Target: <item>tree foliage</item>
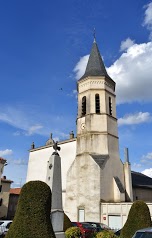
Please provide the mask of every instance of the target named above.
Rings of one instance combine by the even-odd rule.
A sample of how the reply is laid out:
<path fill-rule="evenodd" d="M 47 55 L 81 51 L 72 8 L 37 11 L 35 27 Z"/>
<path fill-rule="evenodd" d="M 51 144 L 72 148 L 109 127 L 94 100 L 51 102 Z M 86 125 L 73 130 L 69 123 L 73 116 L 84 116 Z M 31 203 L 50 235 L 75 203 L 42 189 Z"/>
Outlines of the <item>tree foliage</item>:
<path fill-rule="evenodd" d="M 31 181 L 27 183 L 22 187 L 15 216 L 13 222 L 10 227 L 8 232 L 7 233 L 6 238 L 43 238 L 41 237 L 50 238 L 55 238 L 50 218 L 51 204 L 51 191 L 49 187 L 46 183 L 39 181 Z"/>
<path fill-rule="evenodd" d="M 72 227 L 72 224 L 68 216 L 64 213 L 64 220 L 63 231 L 65 232 L 68 228 Z"/>
<path fill-rule="evenodd" d="M 122 229 L 121 233 L 121 237 L 126 238 L 131 238 L 137 230 L 148 227 L 152 226 L 151 225 L 151 221 L 150 212 L 148 207 L 146 203 L 143 201 L 138 200 L 133 203 L 129 212 L 128 218 L 123 228 Z"/>
<path fill-rule="evenodd" d="M 96 236 L 96 238 L 118 238 L 114 233 L 114 232 L 106 230 L 104 231 L 98 232 Z"/>
<path fill-rule="evenodd" d="M 67 229 L 65 233 L 65 237 L 68 238 L 80 238 L 81 234 L 80 228 L 76 227 L 71 227 Z"/>

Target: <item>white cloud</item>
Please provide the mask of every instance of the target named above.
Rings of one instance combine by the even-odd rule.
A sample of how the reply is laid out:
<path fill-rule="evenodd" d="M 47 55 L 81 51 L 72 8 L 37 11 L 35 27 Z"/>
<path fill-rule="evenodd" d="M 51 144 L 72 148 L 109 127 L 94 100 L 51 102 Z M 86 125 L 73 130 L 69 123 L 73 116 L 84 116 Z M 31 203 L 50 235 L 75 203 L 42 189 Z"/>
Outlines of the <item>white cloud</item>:
<path fill-rule="evenodd" d="M 68 96 L 77 98 L 77 90 L 74 90 L 70 93 L 66 95 Z"/>
<path fill-rule="evenodd" d="M 129 38 L 127 38 L 127 39 L 121 42 L 120 51 L 125 51 L 126 50 L 134 44 L 134 41 Z"/>
<path fill-rule="evenodd" d="M 81 57 L 79 61 L 76 65 L 73 71 L 76 73 L 76 76 L 75 76 L 77 80 L 81 78 L 85 72 L 85 71 L 89 57 L 89 55 L 84 55 L 86 56 Z"/>
<path fill-rule="evenodd" d="M 37 120 L 41 120 L 42 121 L 40 118 L 40 115 L 39 117 L 37 116 L 38 114 L 37 112 L 33 110 L 32 113 L 24 111 L 21 109 L 17 107 L 8 107 L 3 105 L 2 107 L 1 105 L 0 120 L 1 121 L 10 125 L 18 129 L 20 129 L 13 133 L 14 136 L 18 136 L 23 135 L 29 136 L 33 134 L 39 134 L 46 135 L 46 131 L 43 131 L 43 126 L 41 123 L 37 122 Z"/>
<path fill-rule="evenodd" d="M 152 41 L 147 43 L 139 44 L 134 44 L 128 48 L 126 52 L 121 55 L 119 59 L 117 59 L 108 69 L 107 67 L 107 72 L 116 83 L 116 88 L 117 102 L 118 104 L 122 103 L 141 102 L 145 102 L 152 101 L 152 92 L 151 94 L 152 82 L 151 78 L 152 72 Z M 84 74 L 86 67 L 89 55 L 80 58 L 80 61 L 76 65 L 74 69 L 76 79 L 80 79 L 83 74 Z"/>
<path fill-rule="evenodd" d="M 20 165 L 27 165 L 28 164 L 27 161 L 26 161 L 22 159 L 15 159 L 17 160 L 13 160 L 12 159 L 11 164 Z"/>
<path fill-rule="evenodd" d="M 28 121 L 27 116 L 23 111 L 16 109 L 15 109 L 11 107 L 3 107 L 5 108 L 1 108 L 0 119 L 0 121 L 2 121 L 14 127 L 27 131 L 27 133 L 31 132 L 34 127 L 35 129 L 35 125 L 31 125 L 35 123 L 29 119 Z M 19 135 L 20 132 L 19 131 L 14 135 Z"/>
<path fill-rule="evenodd" d="M 38 132 L 39 130 L 43 128 L 43 126 L 41 125 L 37 125 L 39 124 L 31 126 L 30 126 L 27 131 L 28 132 L 24 134 L 29 135 L 31 135 Z"/>
<path fill-rule="evenodd" d="M 4 150 L 0 150 L 0 155 L 1 157 L 9 155 L 12 155 L 13 153 L 14 152 L 10 149 L 6 149 Z"/>
<path fill-rule="evenodd" d="M 77 90 L 75 90 L 77 89 L 73 90 L 73 94 L 76 95 L 77 94 Z"/>
<path fill-rule="evenodd" d="M 151 94 L 152 82 L 151 78 L 152 72 L 152 42 L 148 42 L 148 43 L 139 44 L 135 44 L 130 47 L 127 51 L 127 52 L 122 54 L 118 60 L 114 62 L 114 64 L 107 69 L 108 73 L 116 83 L 116 87 L 117 103 L 123 103 L 137 101 L 141 102 L 142 101 L 152 101 L 152 92 Z"/>
<path fill-rule="evenodd" d="M 152 2 L 151 2 L 145 6 L 146 10 L 145 11 L 145 16 L 143 24 L 144 27 L 145 25 L 150 32 L 150 34 L 149 39 L 152 40 Z"/>
<path fill-rule="evenodd" d="M 152 92 L 151 94 L 152 82 L 151 78 L 152 72 L 152 42 L 145 43 L 139 44 L 135 44 L 133 40 L 128 37 L 125 41 L 122 41 L 120 48 L 122 50 L 126 50 L 108 69 L 107 67 L 107 72 L 116 83 L 116 88 L 117 102 L 118 104 L 122 103 L 141 102 L 148 102 L 152 101 Z M 80 79 L 83 74 L 84 74 L 89 56 L 90 55 L 86 55 L 80 58 L 79 62 L 75 65 L 74 71 L 76 74 L 76 79 Z M 145 16 L 143 25 L 149 29 L 152 33 L 152 2 L 145 6 Z M 152 39 L 152 34 L 150 38 Z"/>
<path fill-rule="evenodd" d="M 145 169 L 145 170 L 140 173 L 143 173 L 145 175 L 146 175 L 152 178 L 152 168 L 148 168 L 150 169 Z"/>
<path fill-rule="evenodd" d="M 133 163 L 133 165 L 131 167 L 134 172 L 135 170 L 136 172 L 137 168 L 141 168 L 142 166 L 142 164 L 138 163 Z"/>
<path fill-rule="evenodd" d="M 15 136 L 20 136 L 22 133 L 19 131 L 17 131 L 12 134 Z"/>
<path fill-rule="evenodd" d="M 61 140 L 65 139 L 69 137 L 70 136 L 64 133 L 64 132 L 73 128 L 74 115 L 66 115 L 62 116 L 61 114 L 57 115 L 46 113 L 40 113 L 36 106 L 35 108 L 34 105 L 30 112 L 28 107 L 27 105 L 9 106 L 9 107 L 5 105 L 0 105 L 1 109 L 0 116 L 0 121 L 1 121 L 10 125 L 16 129 L 16 131 L 12 134 L 15 136 L 30 136 L 34 134 L 37 134 L 45 136 L 49 136 L 50 132 L 54 133 L 53 134 L 53 138 L 56 137 L 60 139 Z M 73 95 L 77 94 L 75 93 L 77 92 L 73 91 Z"/>
<path fill-rule="evenodd" d="M 152 152 L 148 152 L 150 153 L 147 153 L 147 155 L 143 155 L 142 158 L 142 159 L 147 160 L 152 160 Z"/>
<path fill-rule="evenodd" d="M 118 120 L 118 124 L 119 126 L 126 125 L 130 125 L 139 124 L 151 121 L 152 119 L 152 118 L 149 112 L 137 112 L 139 113 L 132 114 L 128 114 L 123 117 L 124 118 L 119 118 Z"/>

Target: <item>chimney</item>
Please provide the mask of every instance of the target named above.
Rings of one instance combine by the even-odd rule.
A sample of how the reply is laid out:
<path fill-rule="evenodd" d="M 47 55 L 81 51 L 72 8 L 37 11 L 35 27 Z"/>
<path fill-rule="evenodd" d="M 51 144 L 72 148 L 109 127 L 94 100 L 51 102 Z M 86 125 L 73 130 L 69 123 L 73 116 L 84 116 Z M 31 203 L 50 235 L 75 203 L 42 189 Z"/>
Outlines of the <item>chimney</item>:
<path fill-rule="evenodd" d="M 31 148 L 32 149 L 36 148 L 35 147 L 34 141 L 33 143 L 32 141 Z"/>
<path fill-rule="evenodd" d="M 125 162 L 128 162 L 129 164 L 129 153 L 128 148 L 124 148 L 124 154 Z"/>
<path fill-rule="evenodd" d="M 74 134 L 72 130 L 70 133 L 70 139 L 73 139 L 74 138 Z"/>

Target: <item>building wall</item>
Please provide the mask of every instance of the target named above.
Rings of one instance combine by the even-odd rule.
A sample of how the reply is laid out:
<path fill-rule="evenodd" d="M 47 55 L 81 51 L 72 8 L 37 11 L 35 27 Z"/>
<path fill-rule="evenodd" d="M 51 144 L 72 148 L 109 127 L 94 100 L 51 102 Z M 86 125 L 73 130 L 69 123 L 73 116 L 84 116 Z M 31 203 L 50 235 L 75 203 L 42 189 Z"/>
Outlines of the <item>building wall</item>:
<path fill-rule="evenodd" d="M 143 200 L 147 202 L 152 202 L 152 189 L 144 188 L 133 188 L 133 197 L 134 201 L 137 200 Z"/>
<path fill-rule="evenodd" d="M 26 182 L 34 180 L 40 180 L 44 182 L 46 181 L 47 169 L 47 163 L 54 150 L 53 150 L 52 146 L 45 146 L 43 147 L 39 147 L 41 148 L 31 150 L 29 156 L 29 160 L 28 165 Z M 61 158 L 61 164 L 62 178 L 63 204 L 63 208 L 64 206 L 65 195 L 66 185 L 66 178 L 67 172 L 75 158 L 76 152 L 76 139 L 72 139 L 64 142 L 60 142 L 59 145 L 61 147 L 61 151 L 60 149 L 59 154 Z"/>
<path fill-rule="evenodd" d="M 1 178 L 3 173 L 4 167 L 6 160 L 4 160 L 4 159 L 0 157 L 0 205 L 2 202 L 2 187 Z M 0 217 L 1 215 L 1 204 L 0 206 Z"/>
<path fill-rule="evenodd" d="M 0 209 L 1 209 L 0 212 L 0 216 L 1 218 L 4 217 L 6 218 L 7 217 L 8 207 L 9 199 L 9 195 L 10 187 L 11 183 L 1 181 L 3 182 L 1 182 L 2 184 L 2 194 L 1 192 L 2 200 L 2 205 Z"/>
<path fill-rule="evenodd" d="M 99 215 L 100 193 L 100 169 L 98 165 L 96 163 L 90 156 L 86 155 L 82 157 L 77 156 L 70 169 L 68 172 L 67 177 L 67 191 L 64 211 L 68 215 L 72 222 L 73 221 L 79 221 L 78 212 L 79 208 L 84 209 L 85 216 L 84 220 L 87 221 L 94 221 L 98 222 L 99 220 Z"/>
<path fill-rule="evenodd" d="M 7 217 L 9 220 L 13 220 L 13 219 L 15 215 L 16 210 L 19 197 L 19 195 L 17 194 L 10 194 L 9 201 L 8 210 Z"/>
<path fill-rule="evenodd" d="M 109 226 L 114 229 L 121 229 L 125 223 L 127 219 L 128 215 L 129 212 L 132 205 L 132 203 L 101 203 L 101 222 L 108 225 Z M 152 203 L 147 203 L 148 206 L 150 211 L 151 217 L 152 220 Z M 119 223 L 117 223 L 117 218 L 121 218 L 119 220 Z M 114 222 L 112 223 L 112 217 L 114 218 L 113 220 Z M 115 224 L 115 226 L 112 226 L 112 224 Z"/>

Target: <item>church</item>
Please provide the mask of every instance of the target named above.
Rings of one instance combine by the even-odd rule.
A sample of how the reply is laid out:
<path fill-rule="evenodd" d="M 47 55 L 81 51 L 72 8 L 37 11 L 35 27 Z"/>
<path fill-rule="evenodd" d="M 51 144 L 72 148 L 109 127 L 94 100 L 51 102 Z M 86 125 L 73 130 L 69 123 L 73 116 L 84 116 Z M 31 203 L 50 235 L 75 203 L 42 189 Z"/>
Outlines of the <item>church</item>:
<path fill-rule="evenodd" d="M 152 217 L 152 178 L 136 172 L 132 172 L 128 154 L 128 148 L 125 149 L 125 159 L 123 163 L 120 159 L 119 147 L 118 129 L 116 111 L 116 99 L 115 90 L 116 84 L 107 72 L 95 39 L 94 40 L 89 59 L 84 75 L 77 81 L 78 101 L 78 108 L 76 124 L 77 128 L 77 133 L 76 138 L 72 131 L 67 139 L 58 143 L 61 148 L 60 152 L 62 172 L 62 183 L 63 209 L 72 221 L 87 221 L 102 222 L 114 228 L 121 228 L 127 219 L 128 213 L 133 201 L 138 200 L 144 200 L 149 207 Z M 26 181 L 39 180 L 46 181 L 47 171 L 47 163 L 53 151 L 53 139 L 51 134 L 49 139 L 44 146 L 36 148 L 33 143 L 29 155 L 27 177 Z"/>

